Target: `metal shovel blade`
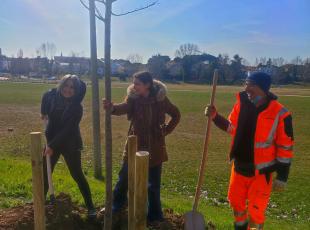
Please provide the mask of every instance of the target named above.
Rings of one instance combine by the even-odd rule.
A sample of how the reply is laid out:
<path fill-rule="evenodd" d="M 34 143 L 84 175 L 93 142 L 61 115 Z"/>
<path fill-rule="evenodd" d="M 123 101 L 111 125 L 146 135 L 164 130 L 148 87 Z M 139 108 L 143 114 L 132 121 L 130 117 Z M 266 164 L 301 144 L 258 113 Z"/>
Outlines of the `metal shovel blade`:
<path fill-rule="evenodd" d="M 202 214 L 198 212 L 193 211 L 189 211 L 191 212 L 187 212 L 184 216 L 185 220 L 185 230 L 204 230 L 206 229 L 205 224 L 204 218 Z"/>

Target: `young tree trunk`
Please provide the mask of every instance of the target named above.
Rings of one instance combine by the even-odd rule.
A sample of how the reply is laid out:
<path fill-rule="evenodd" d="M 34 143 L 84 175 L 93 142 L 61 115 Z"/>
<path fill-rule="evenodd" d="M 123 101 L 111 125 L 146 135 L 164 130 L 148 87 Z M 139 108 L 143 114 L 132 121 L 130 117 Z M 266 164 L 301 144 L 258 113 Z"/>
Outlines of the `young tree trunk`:
<path fill-rule="evenodd" d="M 102 178 L 102 163 L 101 152 L 100 129 L 100 121 L 99 98 L 99 92 L 97 72 L 97 55 L 96 32 L 95 8 L 95 0 L 90 0 L 89 3 L 90 30 L 90 35 L 91 57 L 91 69 L 92 91 L 92 101 L 93 135 L 93 157 L 94 177 L 98 179 Z"/>
<path fill-rule="evenodd" d="M 105 148 L 106 154 L 105 158 L 106 162 L 106 190 L 105 209 L 105 213 L 104 230 L 112 230 L 112 141 L 111 118 L 111 111 L 106 109 L 105 118 Z M 105 98 L 109 101 L 111 101 L 111 46 L 110 42 L 111 38 L 111 22 L 112 4 L 112 0 L 106 0 L 105 17 L 105 60 L 104 58 L 105 64 Z"/>

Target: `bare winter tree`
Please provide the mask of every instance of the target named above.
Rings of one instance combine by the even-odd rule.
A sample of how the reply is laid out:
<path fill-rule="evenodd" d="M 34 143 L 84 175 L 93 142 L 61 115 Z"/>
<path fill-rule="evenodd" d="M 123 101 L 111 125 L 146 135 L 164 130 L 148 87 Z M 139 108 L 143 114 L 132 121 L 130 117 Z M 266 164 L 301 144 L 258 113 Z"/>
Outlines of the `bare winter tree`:
<path fill-rule="evenodd" d="M 241 64 L 245 66 L 250 66 L 250 62 L 244 58 L 241 60 Z"/>
<path fill-rule="evenodd" d="M 37 57 L 41 56 L 41 53 L 39 48 L 37 48 L 36 51 L 36 55 Z"/>
<path fill-rule="evenodd" d="M 101 140 L 100 123 L 99 90 L 98 75 L 97 71 L 98 67 L 97 58 L 97 47 L 96 24 L 96 9 L 95 0 L 89 0 L 89 12 L 90 34 L 90 53 L 91 59 L 90 66 L 92 94 L 92 115 L 93 137 L 93 159 L 94 177 L 97 179 L 103 179 L 102 170 L 102 161 Z"/>
<path fill-rule="evenodd" d="M 43 43 L 42 44 L 40 47 L 41 52 L 41 56 L 46 57 L 47 56 L 46 51 L 46 45 L 47 44 Z"/>
<path fill-rule="evenodd" d="M 302 77 L 304 82 L 310 82 L 310 59 L 309 57 L 304 59 L 304 64 L 303 62 L 304 66 L 304 70 L 303 77 Z"/>
<path fill-rule="evenodd" d="M 74 57 L 78 57 L 81 55 L 79 53 L 75 51 L 71 51 L 69 55 L 69 56 Z"/>
<path fill-rule="evenodd" d="M 17 52 L 17 58 L 23 58 L 23 50 L 21 49 L 20 48 Z"/>
<path fill-rule="evenodd" d="M 273 63 L 272 62 L 271 58 L 269 58 L 266 63 L 267 66 L 270 67 L 271 67 Z"/>
<path fill-rule="evenodd" d="M 198 45 L 190 43 L 185 43 L 187 44 L 182 44 L 179 48 L 175 53 L 175 57 L 183 58 L 184 56 L 189 55 L 196 55 L 202 52 L 199 49 Z"/>
<path fill-rule="evenodd" d="M 132 63 L 142 63 L 143 61 L 143 57 L 140 55 L 136 53 L 137 54 L 132 54 L 128 55 L 127 60 Z"/>
<path fill-rule="evenodd" d="M 279 67 L 284 65 L 286 61 L 285 60 L 284 58 L 280 57 L 276 58 L 273 58 L 272 60 L 272 64 L 275 66 Z"/>
<path fill-rule="evenodd" d="M 267 61 L 267 58 L 265 57 L 260 57 L 259 62 L 260 64 L 265 65 L 266 65 Z"/>
<path fill-rule="evenodd" d="M 259 64 L 259 60 L 256 56 L 255 61 L 255 66 L 258 66 Z"/>
<path fill-rule="evenodd" d="M 105 67 L 104 65 L 105 73 L 105 96 L 106 100 L 111 101 L 111 16 L 123 16 L 149 8 L 155 5 L 158 1 L 155 1 L 142 7 L 138 8 L 125 12 L 121 13 L 117 13 L 113 12 L 112 7 L 113 3 L 118 0 L 88 0 L 94 2 L 92 3 L 98 2 L 103 4 L 105 8 L 105 16 L 102 15 L 98 8 L 94 4 L 95 12 L 95 17 L 104 22 L 105 26 L 105 52 L 104 59 Z M 106 109 L 105 118 L 105 148 L 106 156 L 105 154 L 106 185 L 105 212 L 104 229 L 108 230 L 112 229 L 112 140 L 111 117 L 111 111 Z M 80 0 L 83 6 L 89 10 L 90 10 L 89 4 L 88 5 L 82 0 Z"/>
<path fill-rule="evenodd" d="M 56 48 L 55 44 L 53 43 L 51 43 L 47 42 L 46 45 L 46 52 L 47 56 L 49 59 L 53 59 L 55 55 L 57 49 Z"/>
<path fill-rule="evenodd" d="M 305 65 L 309 65 L 310 63 L 310 58 L 308 57 L 309 58 L 305 58 L 303 64 Z"/>
<path fill-rule="evenodd" d="M 42 43 L 39 48 L 36 49 L 36 55 L 39 56 L 44 57 L 48 57 L 49 59 L 53 59 L 53 58 L 55 54 L 57 49 L 56 48 L 55 44 L 53 43 L 45 42 L 47 43 Z"/>
<path fill-rule="evenodd" d="M 298 65 L 302 65 L 303 61 L 301 57 L 299 56 L 295 57 L 291 62 L 293 64 Z"/>
<path fill-rule="evenodd" d="M 225 65 L 230 63 L 230 58 L 228 54 L 222 54 L 223 62 L 224 66 Z"/>

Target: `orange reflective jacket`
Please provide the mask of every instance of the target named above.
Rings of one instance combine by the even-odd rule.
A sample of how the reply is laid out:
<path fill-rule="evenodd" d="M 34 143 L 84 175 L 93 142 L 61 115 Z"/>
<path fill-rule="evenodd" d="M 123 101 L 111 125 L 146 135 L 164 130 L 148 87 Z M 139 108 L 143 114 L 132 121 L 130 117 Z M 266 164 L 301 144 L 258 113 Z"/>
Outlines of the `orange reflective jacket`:
<path fill-rule="evenodd" d="M 290 112 L 286 109 L 276 100 L 271 100 L 267 108 L 259 113 L 257 120 L 254 141 L 254 161 L 255 169 L 260 173 L 269 172 L 274 171 L 276 164 L 286 165 L 290 165 L 293 154 L 293 136 L 288 134 L 287 128 L 285 126 L 285 119 L 291 116 Z M 230 124 L 227 131 L 233 136 L 232 143 L 233 148 L 235 137 L 238 131 L 237 130 L 240 111 L 242 108 L 242 101 L 240 98 L 241 92 L 237 96 L 237 101 L 233 108 L 233 109 L 228 118 Z"/>

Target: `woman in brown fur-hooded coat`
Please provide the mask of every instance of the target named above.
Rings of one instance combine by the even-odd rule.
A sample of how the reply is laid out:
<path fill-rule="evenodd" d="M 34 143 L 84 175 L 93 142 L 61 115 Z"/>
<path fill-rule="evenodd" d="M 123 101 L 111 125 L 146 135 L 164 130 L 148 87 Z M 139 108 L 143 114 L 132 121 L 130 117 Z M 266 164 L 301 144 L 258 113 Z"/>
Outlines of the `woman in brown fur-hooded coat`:
<path fill-rule="evenodd" d="M 138 140 L 138 151 L 148 151 L 150 155 L 149 162 L 149 197 L 148 220 L 151 222 L 163 221 L 163 217 L 160 200 L 160 184 L 162 163 L 168 160 L 165 142 L 165 136 L 171 133 L 180 121 L 180 113 L 177 107 L 171 103 L 167 96 L 167 88 L 161 81 L 154 80 L 149 72 L 139 72 L 133 75 L 134 80 L 133 84 L 128 87 L 127 92 L 127 96 L 124 102 L 119 104 L 114 104 L 104 100 L 104 105 L 105 109 L 110 108 L 113 115 L 127 115 L 130 125 L 128 135 L 136 135 Z M 127 166 L 127 142 L 124 153 L 124 162 L 121 170 L 119 174 L 119 180 L 114 190 L 113 211 L 116 212 L 123 208 L 127 200 L 127 194 L 128 184 L 127 177 L 128 173 Z M 170 120 L 166 121 L 166 114 L 170 116 Z"/>

